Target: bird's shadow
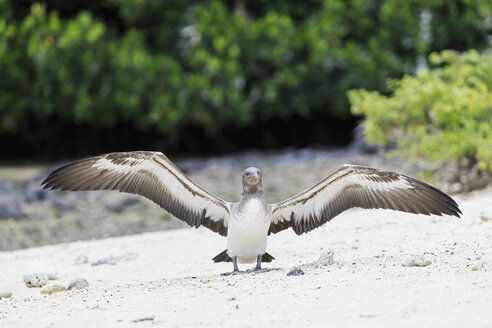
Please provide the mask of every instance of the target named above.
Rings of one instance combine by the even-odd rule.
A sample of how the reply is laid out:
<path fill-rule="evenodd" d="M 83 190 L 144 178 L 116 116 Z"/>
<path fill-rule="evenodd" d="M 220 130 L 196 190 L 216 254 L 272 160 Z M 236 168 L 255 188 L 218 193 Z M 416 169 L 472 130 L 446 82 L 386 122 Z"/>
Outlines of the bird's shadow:
<path fill-rule="evenodd" d="M 274 271 L 279 271 L 282 269 L 280 268 L 265 268 L 258 270 L 254 269 L 250 269 L 243 271 L 229 272 L 219 274 L 222 276 L 228 276 L 246 274 L 259 274 Z"/>

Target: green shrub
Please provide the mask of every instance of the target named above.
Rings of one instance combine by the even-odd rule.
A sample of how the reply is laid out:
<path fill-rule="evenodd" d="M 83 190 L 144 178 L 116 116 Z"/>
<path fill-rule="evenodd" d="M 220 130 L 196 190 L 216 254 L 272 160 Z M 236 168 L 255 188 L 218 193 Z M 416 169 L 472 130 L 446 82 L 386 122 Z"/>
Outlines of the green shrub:
<path fill-rule="evenodd" d="M 0 132 L 36 131 L 47 122 L 79 124 L 83 123 L 101 127 L 113 127 L 124 122 L 131 122 L 138 128 L 165 133 L 179 125 L 192 124 L 213 135 L 226 125 L 251 125 L 263 120 L 299 115 L 307 118 L 315 112 L 324 112 L 334 119 L 350 116 L 346 90 L 362 87 L 386 93 L 385 81 L 413 71 L 418 57 L 443 48 L 465 49 L 485 47 L 492 7 L 489 1 L 438 0 L 384 1 L 343 0 L 294 2 L 285 0 L 257 1 L 184 0 L 180 1 L 161 0 L 49 1 L 48 6 L 34 2 L 29 13 L 25 8 L 26 1 L 0 1 Z M 432 15 L 428 28 L 432 39 L 422 36 L 419 26 L 423 12 Z M 90 8 L 82 12 L 77 8 Z"/>
<path fill-rule="evenodd" d="M 397 154 L 406 155 L 416 160 L 422 157 L 436 162 L 451 161 L 457 162 L 462 156 L 478 162 L 480 169 L 492 170 L 492 53 L 480 54 L 476 51 L 472 50 L 461 54 L 450 50 L 431 54 L 429 60 L 435 68 L 425 70 L 414 76 L 405 76 L 399 80 L 391 80 L 388 84 L 393 93 L 389 96 L 364 90 L 351 90 L 348 95 L 351 103 L 352 114 L 365 116 L 364 125 L 366 129 L 366 137 L 369 142 L 378 141 L 381 145 L 391 141 L 397 141 Z"/>

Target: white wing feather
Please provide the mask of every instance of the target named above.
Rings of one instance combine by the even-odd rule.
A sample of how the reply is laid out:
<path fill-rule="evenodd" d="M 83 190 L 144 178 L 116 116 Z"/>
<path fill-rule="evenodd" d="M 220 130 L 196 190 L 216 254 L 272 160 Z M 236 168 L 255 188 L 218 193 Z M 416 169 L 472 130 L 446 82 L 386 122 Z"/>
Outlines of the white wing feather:
<path fill-rule="evenodd" d="M 272 213 L 270 232 L 276 233 L 289 227 L 293 228 L 296 233 L 300 234 L 314 229 L 325 223 L 344 211 L 352 207 L 371 208 L 383 208 L 428 215 L 433 214 L 439 215 L 444 214 L 459 216 L 460 211 L 455 202 L 450 197 L 431 186 L 421 181 L 389 171 L 382 171 L 367 167 L 352 165 L 346 165 L 312 187 L 284 201 L 271 205 Z"/>
<path fill-rule="evenodd" d="M 48 188 L 66 190 L 116 190 L 140 195 L 150 199 L 175 216 L 193 226 L 197 227 L 203 225 L 221 234 L 226 236 L 230 209 L 230 203 L 221 199 L 202 188 L 191 180 L 160 152 L 128 152 L 126 153 L 112 153 L 90 158 L 69 164 L 51 173 L 43 183 Z"/>

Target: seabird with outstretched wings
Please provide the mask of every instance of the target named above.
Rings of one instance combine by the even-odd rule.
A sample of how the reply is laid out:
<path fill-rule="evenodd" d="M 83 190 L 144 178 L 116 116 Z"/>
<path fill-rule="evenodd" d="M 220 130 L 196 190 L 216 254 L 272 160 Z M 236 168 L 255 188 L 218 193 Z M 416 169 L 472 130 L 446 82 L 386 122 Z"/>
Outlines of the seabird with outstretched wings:
<path fill-rule="evenodd" d="M 159 152 L 138 151 L 130 152 L 111 153 L 81 160 L 62 167 L 52 172 L 41 184 L 46 188 L 68 191 L 95 190 L 114 190 L 140 195 L 151 200 L 176 217 L 194 227 L 204 226 L 215 232 L 227 237 L 227 249 L 213 258 L 214 262 L 233 261 L 234 273 L 240 272 L 237 263 L 247 263 L 256 262 L 255 271 L 265 271 L 261 267 L 261 262 L 271 262 L 274 258 L 266 252 L 267 235 L 291 228 L 299 235 L 310 231 L 322 225 L 348 209 L 356 207 L 367 209 L 387 209 L 418 214 L 433 215 L 448 215 L 460 217 L 461 212 L 457 204 L 452 198 L 435 188 L 419 180 L 393 172 L 355 165 L 345 165 L 314 186 L 284 201 L 269 205 L 265 199 L 262 183 L 262 172 L 253 166 L 242 172 L 242 189 L 240 202 L 235 203 L 227 202 L 207 191 L 192 181 L 171 162 L 165 155 Z"/>

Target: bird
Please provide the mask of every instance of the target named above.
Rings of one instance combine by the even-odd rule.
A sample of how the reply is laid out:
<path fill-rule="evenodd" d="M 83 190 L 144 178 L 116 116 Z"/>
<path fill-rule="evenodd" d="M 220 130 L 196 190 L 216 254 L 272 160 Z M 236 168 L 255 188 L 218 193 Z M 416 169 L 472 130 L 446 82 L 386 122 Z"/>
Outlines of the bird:
<path fill-rule="evenodd" d="M 235 203 L 223 200 L 195 183 L 161 152 L 142 151 L 117 152 L 91 157 L 70 163 L 53 171 L 41 184 L 46 189 L 69 191 L 112 190 L 140 195 L 149 199 L 177 218 L 196 228 L 203 226 L 227 238 L 227 248 L 212 259 L 215 262 L 233 262 L 233 274 L 244 273 L 238 269 L 238 263 L 256 263 L 253 272 L 266 272 L 269 268 L 262 268 L 262 262 L 270 262 L 276 258 L 266 252 L 268 236 L 290 228 L 299 236 L 321 226 L 348 209 L 356 207 L 366 209 L 387 209 L 425 215 L 448 215 L 460 218 L 461 211 L 458 205 L 450 196 L 426 183 L 414 178 L 390 171 L 386 171 L 364 166 L 346 164 L 313 186 L 285 200 L 270 204 L 265 199 L 262 171 L 255 167 L 248 167 L 242 173 L 242 187 L 240 201 Z"/>

